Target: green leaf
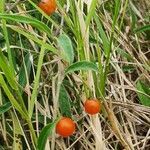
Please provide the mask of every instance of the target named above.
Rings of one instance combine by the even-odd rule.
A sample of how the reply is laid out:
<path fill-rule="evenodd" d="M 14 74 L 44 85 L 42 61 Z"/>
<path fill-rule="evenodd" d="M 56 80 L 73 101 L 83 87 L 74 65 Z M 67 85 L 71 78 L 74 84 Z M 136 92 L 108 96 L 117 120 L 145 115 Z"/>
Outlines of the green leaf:
<path fill-rule="evenodd" d="M 71 64 L 73 62 L 74 58 L 74 53 L 71 41 L 69 37 L 65 34 L 63 34 L 59 36 L 57 42 L 58 40 L 58 44 L 61 50 L 62 54 L 62 56 L 65 60 L 66 61 Z"/>
<path fill-rule="evenodd" d="M 138 89 L 137 94 L 142 105 L 143 104 L 145 106 L 149 106 L 150 108 L 150 87 L 143 83 L 144 82 L 138 81 L 136 85 L 137 91 Z"/>
<path fill-rule="evenodd" d="M 25 29 L 23 29 L 19 27 L 11 25 L 10 27 L 8 24 L 8 27 L 17 32 L 20 34 L 24 35 L 27 39 L 31 39 L 31 40 L 36 42 L 37 43 L 41 46 L 42 46 L 48 50 L 56 54 L 58 54 L 58 52 L 56 48 L 51 45 L 44 42 L 42 41 L 44 40 L 41 40 L 31 33 L 30 32 L 26 32 Z"/>
<path fill-rule="evenodd" d="M 68 74 L 66 73 L 71 73 L 75 71 L 83 70 L 87 71 L 90 70 L 94 71 L 98 71 L 98 69 L 96 65 L 96 64 L 93 63 L 88 61 L 79 61 L 81 62 L 77 62 L 71 65 L 66 69 L 65 73 Z"/>
<path fill-rule="evenodd" d="M 13 14 L 14 15 L 4 14 L 0 13 L 0 18 L 2 19 L 14 21 L 18 22 L 23 23 L 29 24 L 41 30 L 42 31 L 43 31 L 50 35 L 51 31 L 49 27 L 47 26 L 42 22 L 32 17 L 28 16 L 15 15 Z"/>
<path fill-rule="evenodd" d="M 92 0 L 91 3 L 89 11 L 90 13 L 89 12 L 86 18 L 86 27 L 88 27 L 92 18 L 93 17 L 96 10 L 96 5 L 97 7 L 98 0 Z"/>
<path fill-rule="evenodd" d="M 45 149 L 45 145 L 48 137 L 52 132 L 53 128 L 54 128 L 57 121 L 56 119 L 54 122 L 47 125 L 43 128 L 39 136 L 37 144 L 37 149 L 40 150 L 44 150 Z"/>
<path fill-rule="evenodd" d="M 137 17 L 133 10 L 130 8 L 131 22 L 131 30 L 133 31 L 135 28 L 137 21 Z"/>
<path fill-rule="evenodd" d="M 1 73 L 0 74 L 0 85 L 3 89 L 4 91 L 11 103 L 15 108 L 16 109 L 19 111 L 23 118 L 24 117 L 27 121 L 28 119 L 27 111 L 25 108 L 25 111 L 14 97 L 12 93 L 10 91 Z"/>
<path fill-rule="evenodd" d="M 12 72 L 11 71 L 10 66 L 7 59 L 3 54 L 1 50 L 0 51 L 0 67 L 4 73 L 6 78 L 7 78 L 8 81 L 10 85 L 13 89 L 17 90 L 17 84 L 15 80 L 15 77 L 14 77 Z"/>
<path fill-rule="evenodd" d="M 5 148 L 1 145 L 0 144 L 0 149 L 3 150 L 5 150 Z"/>
<path fill-rule="evenodd" d="M 130 61 L 133 60 L 133 57 L 128 53 L 124 50 L 120 48 L 116 48 L 118 49 L 116 50 L 121 56 L 126 58 L 126 59 Z"/>
<path fill-rule="evenodd" d="M 71 110 L 70 99 L 69 95 L 66 90 L 64 86 L 62 84 L 61 86 L 59 96 L 59 105 L 61 113 L 63 116 L 66 116 L 71 118 Z"/>
<path fill-rule="evenodd" d="M 47 123 L 48 123 L 52 122 L 52 118 L 51 120 L 50 118 L 45 116 L 46 115 L 38 114 L 38 116 L 35 115 L 37 114 L 33 113 L 35 114 L 33 114 L 31 119 L 34 120 L 35 120 L 37 119 L 35 118 L 38 117 L 38 122 L 42 125 L 44 125 L 44 121 L 46 118 Z"/>
<path fill-rule="evenodd" d="M 132 65 L 125 65 L 123 66 L 122 67 L 122 71 L 124 72 L 128 72 L 132 73 L 135 69 L 136 68 Z"/>
<path fill-rule="evenodd" d="M 94 18 L 96 22 L 99 32 L 100 36 L 101 37 L 104 50 L 104 52 L 106 56 L 107 57 L 110 50 L 109 51 L 110 47 L 109 42 L 104 30 L 100 21 L 99 22 L 99 18 L 96 14 L 94 17 Z"/>
<path fill-rule="evenodd" d="M 10 102 L 8 102 L 0 106 L 0 115 L 8 111 L 12 106 Z"/>
<path fill-rule="evenodd" d="M 0 3 L 0 12 L 4 12 L 4 10 L 5 0 L 1 0 Z"/>
<path fill-rule="evenodd" d="M 22 141 L 21 140 L 21 136 L 19 135 L 24 135 L 22 133 L 21 124 L 18 117 L 15 115 L 17 114 L 11 113 L 13 124 L 13 134 L 14 132 L 13 141 L 13 149 L 17 150 L 22 149 L 23 149 Z"/>
<path fill-rule="evenodd" d="M 150 30 L 150 25 L 147 25 L 143 26 L 134 30 L 135 33 L 140 33 L 145 31 Z"/>
<path fill-rule="evenodd" d="M 27 79 L 29 76 L 31 68 L 31 64 L 32 62 L 31 61 L 32 57 L 30 53 L 26 54 L 26 55 L 24 59 L 24 61 L 20 70 L 19 75 L 19 81 L 18 81 L 21 86 L 24 87 L 26 85 L 27 81 Z"/>

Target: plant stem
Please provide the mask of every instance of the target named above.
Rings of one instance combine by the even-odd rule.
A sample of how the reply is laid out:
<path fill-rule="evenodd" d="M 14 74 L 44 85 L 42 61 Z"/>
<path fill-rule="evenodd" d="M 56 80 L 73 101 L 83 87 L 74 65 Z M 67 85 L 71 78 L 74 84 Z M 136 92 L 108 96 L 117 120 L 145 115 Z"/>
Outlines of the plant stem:
<path fill-rule="evenodd" d="M 31 96 L 31 100 L 29 106 L 29 111 L 28 109 L 30 118 L 32 117 L 34 106 L 36 99 L 38 90 L 39 84 L 40 75 L 43 62 L 44 55 L 45 49 L 45 48 L 46 47 L 42 46 L 39 57 L 38 62 L 37 70 L 36 75 L 34 82 L 34 86 L 33 91 Z M 44 35 L 44 39 L 45 41 L 45 37 Z"/>
<path fill-rule="evenodd" d="M 11 73 L 12 71 L 13 75 L 15 75 L 15 71 L 13 62 L 13 58 L 12 53 L 10 47 L 9 38 L 8 37 L 8 33 L 6 25 L 6 22 L 3 18 L 2 20 L 2 27 L 4 35 L 4 36 L 6 43 L 7 51 L 10 65 Z M 1 7 L 1 11 L 0 12 L 4 13 L 4 8 L 5 0 L 2 0 L 0 3 Z"/>
<path fill-rule="evenodd" d="M 106 60 L 104 71 L 104 77 L 103 81 L 104 79 L 104 84 L 102 88 L 102 91 L 101 91 L 103 95 L 104 98 L 106 93 L 105 92 L 105 85 L 107 77 L 107 76 L 109 69 L 110 59 L 112 48 L 112 44 L 114 39 L 114 35 L 115 27 L 117 20 L 119 12 L 120 0 L 117 0 L 115 3 L 115 11 L 113 19 L 112 29 L 111 34 L 109 46 L 109 49 L 108 54 Z"/>
<path fill-rule="evenodd" d="M 35 149 L 37 145 L 37 139 L 33 126 L 31 121 L 30 118 L 26 120 L 30 130 L 32 138 L 34 145 Z"/>

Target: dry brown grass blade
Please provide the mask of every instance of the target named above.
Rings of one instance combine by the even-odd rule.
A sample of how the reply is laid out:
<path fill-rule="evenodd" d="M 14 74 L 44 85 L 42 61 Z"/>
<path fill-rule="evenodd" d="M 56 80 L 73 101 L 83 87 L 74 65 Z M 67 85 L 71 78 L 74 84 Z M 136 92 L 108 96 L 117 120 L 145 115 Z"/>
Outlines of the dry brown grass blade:
<path fill-rule="evenodd" d="M 128 142 L 123 136 L 123 134 L 121 130 L 120 129 L 118 121 L 115 115 L 114 114 L 114 113 L 110 107 L 108 105 L 106 101 L 103 102 L 105 108 L 108 115 L 108 118 L 110 122 L 112 129 L 112 130 L 115 135 L 120 141 L 125 150 L 131 150 L 130 144 Z"/>

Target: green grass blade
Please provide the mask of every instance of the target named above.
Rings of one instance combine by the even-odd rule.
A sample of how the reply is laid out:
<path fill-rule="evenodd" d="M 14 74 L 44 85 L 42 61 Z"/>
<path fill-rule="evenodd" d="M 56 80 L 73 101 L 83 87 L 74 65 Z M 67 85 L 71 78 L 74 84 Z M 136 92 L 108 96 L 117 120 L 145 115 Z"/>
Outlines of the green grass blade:
<path fill-rule="evenodd" d="M 9 62 L 11 67 L 10 68 L 12 73 L 15 74 L 13 60 L 12 51 L 11 53 L 9 38 L 7 29 L 6 24 L 6 20 L 2 19 L 2 27 L 5 41 L 6 41 L 7 52 L 8 54 Z M 0 3 L 0 13 L 4 13 L 5 4 L 5 0 L 1 0 Z"/>
<path fill-rule="evenodd" d="M 31 62 L 32 64 L 31 59 L 32 57 L 30 53 L 26 54 L 26 55 L 24 59 L 24 64 L 23 62 L 21 69 L 20 67 L 19 78 L 18 80 L 20 81 L 18 81 L 21 86 L 24 87 L 25 86 L 27 82 L 27 78 L 29 77 L 31 68 Z"/>
<path fill-rule="evenodd" d="M 24 35 L 27 39 L 30 39 L 34 41 L 39 44 L 39 45 L 44 47 L 46 49 L 56 54 L 58 54 L 58 53 L 57 49 L 49 44 L 45 43 L 41 40 L 36 37 L 32 34 L 27 32 L 23 29 L 16 26 L 11 26 L 13 25 L 9 26 L 11 29 L 19 33 L 20 34 Z"/>
<path fill-rule="evenodd" d="M 99 29 L 99 34 L 102 40 L 104 51 L 104 52 L 106 56 L 107 57 L 110 50 L 108 49 L 110 48 L 109 41 L 105 33 L 105 31 L 104 31 L 101 23 L 98 16 L 96 15 L 95 14 L 94 18 L 97 25 L 98 31 Z"/>
<path fill-rule="evenodd" d="M 103 91 L 105 91 L 105 87 L 107 76 L 109 70 L 110 60 L 112 50 L 112 46 L 114 39 L 115 26 L 116 26 L 119 14 L 119 13 L 121 2 L 120 0 L 116 0 L 115 2 L 114 11 L 113 21 L 112 24 L 111 35 L 110 39 L 108 52 L 107 56 L 106 61 L 104 72 L 103 83 L 104 83 L 102 89 L 101 94 L 102 92 L 102 94 L 104 98 L 106 93 Z"/>
<path fill-rule="evenodd" d="M 17 149 L 16 150 L 24 148 L 23 147 L 21 141 L 22 131 L 21 130 L 20 123 L 15 114 L 13 113 L 11 113 L 13 124 L 13 149 Z"/>
<path fill-rule="evenodd" d="M 34 80 L 34 86 L 33 91 L 31 97 L 31 99 L 29 107 L 29 113 L 30 119 L 32 117 L 34 106 L 38 92 L 39 83 L 41 70 L 43 62 L 44 55 L 45 49 L 46 48 L 42 47 L 40 53 L 38 61 L 37 69 L 36 76 Z"/>
<path fill-rule="evenodd" d="M 150 30 L 150 25 L 146 25 L 144 26 L 143 26 L 134 30 L 135 33 L 139 33 Z"/>
<path fill-rule="evenodd" d="M 19 103 L 17 101 L 14 97 L 12 93 L 11 93 L 4 80 L 2 74 L 0 74 L 0 84 L 2 87 L 9 100 L 13 106 L 17 109 L 22 116 L 23 118 L 28 119 L 28 117 L 27 112 L 23 112 L 26 110 L 23 110 Z"/>
<path fill-rule="evenodd" d="M 92 0 L 90 7 L 89 12 L 86 18 L 86 22 L 85 20 L 86 24 L 86 27 L 88 27 L 92 18 L 94 15 L 97 3 L 98 3 L 98 0 Z"/>
<path fill-rule="evenodd" d="M 0 3 L 0 14 L 2 12 L 3 14 L 4 10 L 4 6 L 5 0 L 1 0 Z"/>
<path fill-rule="evenodd" d="M 142 105 L 143 104 L 145 106 L 149 106 L 150 108 L 150 86 L 146 86 L 146 84 L 142 83 L 144 82 L 138 81 L 136 85 L 137 90 L 141 92 L 137 92 L 139 99 Z"/>
<path fill-rule="evenodd" d="M 116 50 L 118 53 L 119 54 L 124 58 L 125 58 L 129 61 L 132 61 L 133 59 L 133 57 L 128 53 L 124 50 L 120 48 L 117 48 Z"/>
<path fill-rule="evenodd" d="M 0 115 L 8 111 L 12 106 L 10 102 L 8 102 L 0 106 Z"/>
<path fill-rule="evenodd" d="M 14 15 L 2 14 L 0 12 L 0 18 L 2 19 L 9 20 L 17 22 L 29 24 L 33 26 L 34 27 L 35 27 L 40 30 L 47 33 L 49 36 L 51 32 L 51 31 L 49 27 L 47 26 L 42 22 L 32 17 L 26 16 L 16 15 L 12 14 Z"/>
<path fill-rule="evenodd" d="M 6 78 L 7 78 L 9 84 L 12 88 L 13 89 L 17 90 L 17 81 L 16 83 L 15 78 L 11 70 L 11 66 L 9 65 L 7 60 L 5 56 L 3 54 L 1 50 L 0 51 L 0 67 L 4 73 Z"/>
<path fill-rule="evenodd" d="M 131 30 L 134 31 L 137 21 L 137 16 L 136 15 L 130 7 L 130 12 L 132 24 L 131 25 Z"/>

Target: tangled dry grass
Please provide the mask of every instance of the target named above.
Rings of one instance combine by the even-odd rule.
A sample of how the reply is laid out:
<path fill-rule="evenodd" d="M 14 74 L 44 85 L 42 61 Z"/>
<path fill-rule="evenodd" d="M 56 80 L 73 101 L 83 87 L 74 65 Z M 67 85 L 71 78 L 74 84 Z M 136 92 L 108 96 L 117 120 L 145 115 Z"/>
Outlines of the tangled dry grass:
<path fill-rule="evenodd" d="M 148 106 L 142 105 L 138 94 L 140 93 L 150 99 L 150 94 L 138 90 L 137 83 L 141 80 L 146 86 L 150 86 L 150 30 L 141 33 L 135 34 L 134 30 L 150 23 L 150 4 L 149 0 L 121 0 L 121 5 L 119 9 L 118 22 L 115 27 L 114 38 L 110 60 L 110 69 L 107 78 L 105 89 L 107 97 L 102 98 L 103 108 L 102 112 L 94 116 L 89 116 L 84 112 L 83 103 L 87 97 L 84 87 L 85 84 L 91 89 L 93 97 L 99 96 L 98 87 L 98 75 L 95 77 L 90 71 L 84 80 L 83 75 L 74 73 L 65 77 L 64 83 L 69 94 L 73 118 L 76 122 L 77 126 L 76 133 L 71 137 L 64 139 L 53 132 L 47 141 L 45 149 L 48 150 L 106 150 L 150 150 L 150 107 Z M 44 56 L 38 89 L 37 100 L 35 104 L 35 111 L 32 122 L 37 135 L 39 135 L 42 127 L 56 118 L 59 108 L 57 103 L 59 98 L 60 84 L 64 78 L 62 73 L 67 64 L 58 56 L 50 52 L 46 52 Z M 28 5 L 31 4 L 27 1 L 22 2 L 10 0 L 6 4 L 6 12 L 15 13 L 25 16 L 29 14 L 36 17 L 41 20 L 51 28 L 52 34 L 50 39 L 44 35 L 38 35 L 38 33 L 34 31 L 32 26 L 28 24 L 18 23 L 17 25 L 23 29 L 27 30 L 40 39 L 58 48 L 56 37 L 63 32 L 67 33 L 72 41 L 75 51 L 75 60 L 80 60 L 77 52 L 80 44 L 72 31 L 69 27 L 68 23 L 75 23 L 72 17 L 74 15 L 69 15 L 71 7 L 69 0 L 64 3 L 62 10 L 59 8 L 54 16 L 47 21 L 43 18 L 35 15 L 36 11 Z M 98 45 L 102 53 L 100 62 L 105 62 L 105 56 L 103 48 L 103 43 L 99 34 L 98 33 L 98 27 L 93 19 L 89 25 L 88 32 L 84 35 L 85 30 L 84 17 L 87 15 L 85 9 L 89 9 L 91 1 L 89 0 L 81 0 L 80 3 L 76 0 L 76 10 L 75 14 L 79 19 L 78 21 L 80 25 L 78 29 L 82 38 L 84 47 L 89 52 L 86 52 L 87 58 L 92 60 L 97 61 L 97 38 L 98 40 Z M 31 53 L 32 70 L 25 88 L 24 97 L 27 101 L 31 98 L 36 71 L 39 53 L 39 49 L 34 40 L 25 38 L 20 33 L 16 33 L 13 27 L 11 31 L 14 39 L 10 39 L 10 48 L 15 50 L 15 56 L 18 63 L 19 64 L 25 59 L 24 53 L 29 52 Z M 29 135 L 29 130 L 25 122 L 21 118 L 14 107 L 9 114 L 3 115 L 0 119 L 0 144 L 2 149 L 12 149 L 13 143 L 17 143 L 14 138 L 16 129 L 12 118 L 18 122 L 22 135 L 23 141 L 21 138 L 17 138 L 26 148 L 24 149 L 34 149 L 34 147 L 31 148 L 32 142 Z M 99 17 L 106 35 L 109 39 L 112 31 L 112 25 L 113 15 L 111 11 L 115 1 L 102 0 L 97 2 L 97 6 L 94 14 Z M 6 96 L 0 86 L 1 104 L 3 104 L 2 96 L 6 98 Z M 6 43 L 0 43 L 4 53 L 6 49 Z M 11 26 L 11 22 L 8 22 L 7 26 Z M 68 18 L 64 15 L 68 13 Z M 78 9 L 81 4 L 82 8 Z M 18 69 L 21 66 L 17 65 Z"/>

